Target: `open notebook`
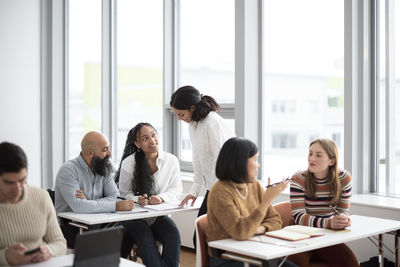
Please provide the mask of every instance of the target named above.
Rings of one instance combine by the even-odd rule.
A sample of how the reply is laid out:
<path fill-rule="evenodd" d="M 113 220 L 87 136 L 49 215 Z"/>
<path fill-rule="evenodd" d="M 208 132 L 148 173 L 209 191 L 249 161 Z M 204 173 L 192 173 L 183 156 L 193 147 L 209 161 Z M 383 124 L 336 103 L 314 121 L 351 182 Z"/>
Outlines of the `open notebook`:
<path fill-rule="evenodd" d="M 151 210 L 157 211 L 161 211 L 177 209 L 183 209 L 183 207 L 179 206 L 179 203 L 177 202 L 166 202 L 155 205 L 150 205 L 142 206 L 138 204 L 136 204 L 134 208 L 130 211 L 117 211 L 117 213 L 125 214 L 132 213 L 136 213 L 147 212 Z"/>
<path fill-rule="evenodd" d="M 283 239 L 291 241 L 295 241 L 309 238 L 324 235 L 324 234 L 320 232 L 324 230 L 325 229 L 299 225 L 289 225 L 291 226 L 287 226 L 282 229 L 268 232 L 265 233 L 266 236 L 269 236 Z"/>

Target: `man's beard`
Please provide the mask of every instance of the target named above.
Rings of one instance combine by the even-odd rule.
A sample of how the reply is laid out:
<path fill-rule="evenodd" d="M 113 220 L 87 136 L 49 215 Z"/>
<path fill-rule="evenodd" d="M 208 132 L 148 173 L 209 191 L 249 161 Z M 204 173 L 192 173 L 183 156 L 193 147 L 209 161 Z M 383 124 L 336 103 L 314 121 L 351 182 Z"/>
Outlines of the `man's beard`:
<path fill-rule="evenodd" d="M 91 165 L 93 172 L 100 175 L 106 177 L 112 172 L 113 168 L 113 167 L 110 160 L 110 156 L 107 156 L 102 159 L 100 157 L 96 156 L 94 156 L 91 161 Z"/>

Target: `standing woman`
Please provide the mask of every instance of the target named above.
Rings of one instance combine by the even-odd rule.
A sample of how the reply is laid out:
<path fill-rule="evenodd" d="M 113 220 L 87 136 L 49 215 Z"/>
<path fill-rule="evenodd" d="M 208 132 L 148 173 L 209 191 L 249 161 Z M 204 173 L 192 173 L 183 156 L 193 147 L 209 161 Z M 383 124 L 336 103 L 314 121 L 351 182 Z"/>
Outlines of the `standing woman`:
<path fill-rule="evenodd" d="M 163 151 L 159 151 L 158 135 L 154 127 L 148 123 L 139 123 L 129 131 L 119 169 L 115 177 L 116 182 L 119 186 L 120 192 L 123 197 L 136 200 L 141 206 L 158 204 L 165 202 L 177 200 L 177 196 L 182 193 L 182 186 L 180 178 L 180 169 L 178 159 L 173 155 Z M 157 217 L 127 221 L 121 223 L 132 239 L 138 246 L 140 256 L 146 266 L 179 266 L 180 254 L 180 234 L 174 222 L 166 215 Z M 162 255 L 158 252 L 155 241 L 159 241 L 163 244 Z"/>
<path fill-rule="evenodd" d="M 295 224 L 331 229 L 343 229 L 351 224 L 351 220 L 349 216 L 349 212 L 351 193 L 352 188 L 351 181 L 351 174 L 345 170 L 338 169 L 338 150 L 335 142 L 329 139 L 318 139 L 310 143 L 308 158 L 308 169 L 304 171 L 299 171 L 293 175 L 290 190 L 290 198 L 292 210 L 292 214 Z M 331 266 L 359 266 L 357 259 L 351 250 L 344 243 L 332 246 L 289 256 L 290 260 L 300 266 L 309 266 L 311 260 L 315 259 L 324 261 Z"/>
<path fill-rule="evenodd" d="M 189 134 L 192 145 L 194 182 L 188 194 L 181 203 L 181 205 L 186 205 L 190 199 L 193 205 L 203 185 L 205 185 L 206 193 L 197 217 L 207 213 L 207 203 L 208 193 L 213 184 L 217 181 L 215 173 L 215 167 L 219 152 L 224 142 L 235 135 L 234 131 L 230 128 L 224 119 L 216 113 L 220 110 L 219 104 L 210 96 L 200 94 L 198 90 L 192 86 L 183 86 L 173 93 L 171 97 L 170 105 L 178 120 L 182 120 L 189 124 Z"/>

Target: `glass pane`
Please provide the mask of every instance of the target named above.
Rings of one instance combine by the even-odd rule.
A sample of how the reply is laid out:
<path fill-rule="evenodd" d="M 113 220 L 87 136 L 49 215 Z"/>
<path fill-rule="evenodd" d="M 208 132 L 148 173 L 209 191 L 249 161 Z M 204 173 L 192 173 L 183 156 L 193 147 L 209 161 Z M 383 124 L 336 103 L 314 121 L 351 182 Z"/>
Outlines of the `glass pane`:
<path fill-rule="evenodd" d="M 181 129 L 181 156 L 180 160 L 191 162 L 192 160 L 192 148 L 189 133 L 188 123 L 183 122 L 179 121 Z M 231 129 L 235 129 L 235 120 L 233 119 L 225 119 L 228 125 Z"/>
<path fill-rule="evenodd" d="M 73 158 L 79 155 L 81 139 L 86 132 L 93 130 L 101 131 L 101 1 L 95 0 L 87 0 L 83 1 L 77 0 L 70 0 L 69 2 L 68 49 L 68 86 L 68 130 L 69 158 Z"/>
<path fill-rule="evenodd" d="M 343 1 L 329 0 L 324 1 L 316 0 L 266 0 L 264 7 L 264 69 L 265 89 L 264 171 L 263 180 L 270 176 L 273 182 L 279 181 L 284 176 L 290 176 L 297 171 L 307 169 L 307 159 L 309 143 L 316 138 L 329 138 L 335 140 L 339 148 L 339 167 L 344 168 L 343 164 L 344 102 L 344 12 Z"/>
<path fill-rule="evenodd" d="M 380 59 L 378 67 L 379 78 L 378 89 L 378 97 L 379 101 L 378 106 L 379 111 L 378 126 L 379 131 L 378 158 L 379 162 L 378 171 L 379 175 L 378 180 L 378 185 L 377 189 L 378 193 L 382 193 L 385 194 L 387 186 L 386 179 L 386 84 L 385 86 L 386 81 L 385 56 L 386 52 L 385 47 L 385 5 L 385 1 L 379 1 L 379 25 L 378 23 L 379 31 L 379 59 Z"/>
<path fill-rule="evenodd" d="M 162 142 L 163 116 L 163 46 L 163 0 L 150 0 L 146 1 L 134 0 L 118 0 L 117 5 L 117 94 L 118 98 L 117 125 L 117 146 L 114 150 L 114 160 L 119 163 L 125 144 L 128 131 L 139 122 L 148 122 L 154 126 L 160 135 L 160 142 Z"/>
<path fill-rule="evenodd" d="M 192 85 L 199 89 L 201 93 L 209 95 L 213 97 L 220 103 L 234 103 L 234 96 L 234 28 L 235 24 L 234 17 L 234 5 L 235 1 L 229 0 L 181 0 L 181 68 L 180 85 Z"/>
<path fill-rule="evenodd" d="M 400 54 L 397 48 L 400 41 L 400 5 L 395 1 L 379 1 L 379 66 L 379 114 L 379 163 L 378 192 L 379 194 L 400 196 L 400 182 L 398 178 L 400 171 L 400 135 L 400 108 L 398 104 L 400 101 Z M 389 57 L 393 62 L 394 72 L 387 68 L 389 62 L 386 61 L 388 52 L 396 57 Z M 394 153 L 389 152 L 393 161 L 388 161 L 388 151 L 385 150 L 387 146 L 394 149 Z M 387 2 L 394 3 L 395 9 L 387 11 Z M 394 38 L 394 44 L 387 44 L 385 40 Z M 393 12 L 394 17 L 387 17 L 387 12 Z M 394 100 L 390 106 L 387 101 Z M 388 139 L 388 136 L 392 136 L 393 140 Z M 388 167 L 390 171 L 390 174 L 387 173 Z M 394 51 L 386 50 L 392 48 Z M 390 76 L 387 75 L 389 70 Z"/>
<path fill-rule="evenodd" d="M 398 177 L 400 173 L 400 104 L 399 106 L 400 100 L 400 51 L 399 47 L 400 41 L 400 2 L 396 0 L 395 5 L 395 23 L 394 30 L 393 34 L 395 35 L 395 45 L 394 47 L 395 59 L 394 65 L 395 69 L 395 87 L 394 94 L 396 106 L 395 104 L 395 110 L 392 111 L 395 116 L 395 138 L 396 136 L 395 145 L 395 169 L 394 174 L 391 178 L 393 182 L 395 191 L 394 193 L 399 196 L 400 194 L 400 181 Z"/>

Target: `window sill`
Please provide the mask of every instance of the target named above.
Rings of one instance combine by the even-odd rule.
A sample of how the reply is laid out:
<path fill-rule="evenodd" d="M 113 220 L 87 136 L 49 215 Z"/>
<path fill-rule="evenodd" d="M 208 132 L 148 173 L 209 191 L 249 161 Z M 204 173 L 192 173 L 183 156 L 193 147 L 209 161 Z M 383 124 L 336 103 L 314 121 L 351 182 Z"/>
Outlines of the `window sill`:
<path fill-rule="evenodd" d="M 389 209 L 395 211 L 400 211 L 400 198 L 389 197 L 372 194 L 353 194 L 351 200 L 351 204 L 354 204 L 362 206 L 369 207 Z M 193 172 L 187 172 L 181 171 L 181 180 L 187 182 L 193 182 Z M 282 192 L 281 196 L 283 196 L 288 199 L 290 195 L 289 187 Z"/>
<path fill-rule="evenodd" d="M 181 171 L 181 180 L 187 182 L 193 182 L 193 173 L 191 172 Z"/>
<path fill-rule="evenodd" d="M 353 194 L 351 198 L 351 204 L 353 204 L 361 206 L 388 209 L 395 211 L 400 211 L 400 198 L 389 197 L 385 196 L 381 196 L 373 194 Z M 286 189 L 281 195 L 288 197 L 290 196 L 290 192 Z"/>
<path fill-rule="evenodd" d="M 396 211 L 400 211 L 400 198 L 389 197 L 385 196 L 381 196 L 373 194 L 354 194 L 351 199 L 351 203 L 369 207 L 381 208 L 390 209 Z"/>

